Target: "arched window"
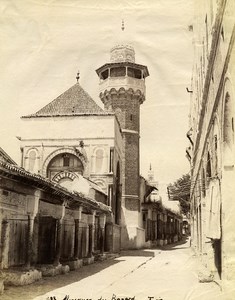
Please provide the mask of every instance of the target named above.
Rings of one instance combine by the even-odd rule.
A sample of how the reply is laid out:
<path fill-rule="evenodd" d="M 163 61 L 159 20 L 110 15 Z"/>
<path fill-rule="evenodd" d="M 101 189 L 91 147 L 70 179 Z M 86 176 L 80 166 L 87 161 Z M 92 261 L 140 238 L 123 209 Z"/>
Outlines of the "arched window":
<path fill-rule="evenodd" d="M 36 162 L 37 154 L 36 150 L 30 150 L 29 154 L 28 155 L 29 164 L 28 167 L 29 165 L 28 169 L 30 172 L 35 173 L 36 171 Z"/>
<path fill-rule="evenodd" d="M 68 171 L 73 173 L 77 173 L 82 175 L 84 170 L 83 165 L 81 161 L 78 157 L 73 154 L 67 153 L 63 153 L 57 155 L 49 162 L 47 170 L 47 176 L 51 179 L 59 172 L 64 171 Z"/>

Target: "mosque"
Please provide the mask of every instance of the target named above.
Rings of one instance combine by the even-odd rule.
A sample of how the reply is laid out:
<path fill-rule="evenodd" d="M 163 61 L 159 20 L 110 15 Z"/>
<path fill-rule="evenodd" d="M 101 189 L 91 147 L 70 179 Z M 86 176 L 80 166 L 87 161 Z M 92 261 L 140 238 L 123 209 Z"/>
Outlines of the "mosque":
<path fill-rule="evenodd" d="M 140 106 L 145 100 L 145 81 L 149 74 L 147 66 L 135 63 L 135 51 L 130 45 L 118 45 L 111 49 L 110 56 L 110 61 L 96 70 L 99 80 L 100 98 L 104 105 L 104 109 L 100 108 L 79 83 L 79 74 L 76 75 L 77 82 L 61 95 L 35 113 L 22 117 L 24 128 L 21 138 L 21 144 L 22 166 L 28 171 L 39 174 L 55 182 L 72 191 L 75 190 L 88 196 L 90 186 L 101 192 L 108 195 L 106 205 L 111 206 L 113 216 L 113 234 L 117 248 L 137 248 L 143 246 L 145 242 L 145 232 L 141 225 L 140 208 L 140 181 L 139 158 L 140 118 Z"/>
<path fill-rule="evenodd" d="M 20 136 L 21 163 L 20 167 L 0 148 L 0 186 L 1 194 L 0 201 L 1 233 L 0 270 L 22 266 L 17 276 L 10 271 L 4 272 L 0 284 L 0 294 L 5 284 L 17 285 L 28 284 L 45 276 L 52 276 L 76 269 L 84 265 L 92 263 L 97 259 L 104 259 L 108 254 L 119 252 L 123 249 L 135 249 L 160 245 L 178 241 L 181 229 L 181 217 L 163 206 L 158 191 L 158 184 L 155 180 L 151 165 L 147 180 L 140 176 L 140 153 L 139 149 L 140 129 L 140 106 L 145 100 L 145 81 L 149 74 L 147 66 L 135 63 L 135 50 L 130 45 L 117 45 L 110 50 L 110 61 L 96 70 L 99 80 L 100 98 L 104 105 L 104 109 L 99 106 L 82 87 L 79 82 L 79 74 L 77 74 L 75 84 L 51 102 L 36 112 L 22 117 L 22 126 Z"/>

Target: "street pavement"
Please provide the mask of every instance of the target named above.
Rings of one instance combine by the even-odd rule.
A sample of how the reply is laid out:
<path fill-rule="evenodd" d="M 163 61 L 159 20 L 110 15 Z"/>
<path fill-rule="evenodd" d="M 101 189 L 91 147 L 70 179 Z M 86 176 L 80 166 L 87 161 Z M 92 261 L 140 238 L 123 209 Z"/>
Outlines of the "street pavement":
<path fill-rule="evenodd" d="M 198 278 L 198 271 L 199 265 L 189 246 L 188 242 L 181 244 L 177 244 L 173 246 L 168 246 L 161 249 L 153 249 L 126 251 L 122 252 L 120 256 L 113 260 L 96 263 L 65 275 L 60 275 L 56 277 L 44 279 L 44 281 L 35 283 L 27 287 L 11 288 L 6 292 L 2 299 L 9 300 L 11 296 L 18 294 L 17 299 L 52 300 L 110 300 L 197 300 L 226 300 L 235 299 L 225 295 L 221 292 L 219 287 L 215 282 L 203 283 L 199 283 Z"/>

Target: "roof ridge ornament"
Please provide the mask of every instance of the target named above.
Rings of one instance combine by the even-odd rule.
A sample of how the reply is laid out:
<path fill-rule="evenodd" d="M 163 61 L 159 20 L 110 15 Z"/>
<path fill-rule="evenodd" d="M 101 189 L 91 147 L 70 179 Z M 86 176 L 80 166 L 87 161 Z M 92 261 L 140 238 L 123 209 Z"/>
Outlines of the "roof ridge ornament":
<path fill-rule="evenodd" d="M 80 71 L 78 70 L 76 77 L 77 83 L 79 81 L 80 77 Z"/>
<path fill-rule="evenodd" d="M 125 30 L 124 19 L 122 19 L 122 25 L 121 28 L 123 32 Z"/>

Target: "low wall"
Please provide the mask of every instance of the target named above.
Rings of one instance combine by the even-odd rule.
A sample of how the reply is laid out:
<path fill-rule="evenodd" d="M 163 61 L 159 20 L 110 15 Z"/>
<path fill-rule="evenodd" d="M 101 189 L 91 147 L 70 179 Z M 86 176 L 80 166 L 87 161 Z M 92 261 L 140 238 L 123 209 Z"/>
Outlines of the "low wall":
<path fill-rule="evenodd" d="M 108 223 L 106 224 L 105 235 L 105 251 L 112 252 L 120 252 L 121 248 L 121 226 L 120 226 L 116 224 Z"/>

